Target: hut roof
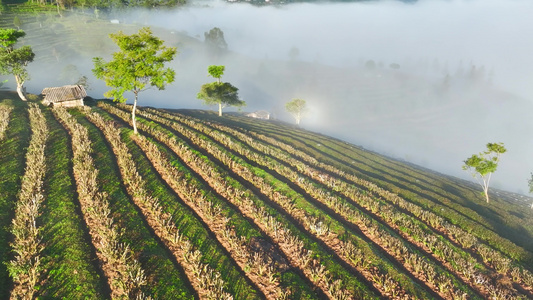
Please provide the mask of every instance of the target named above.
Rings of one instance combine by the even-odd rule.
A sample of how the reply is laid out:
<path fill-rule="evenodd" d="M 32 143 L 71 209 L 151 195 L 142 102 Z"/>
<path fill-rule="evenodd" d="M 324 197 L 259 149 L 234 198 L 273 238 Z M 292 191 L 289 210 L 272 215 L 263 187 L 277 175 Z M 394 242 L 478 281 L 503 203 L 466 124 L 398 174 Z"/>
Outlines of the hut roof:
<path fill-rule="evenodd" d="M 83 86 L 81 85 L 66 85 L 68 86 L 56 87 L 51 87 L 43 89 L 41 93 L 45 96 L 45 100 L 50 103 L 54 103 L 66 101 L 76 100 L 86 98 L 87 94 Z"/>

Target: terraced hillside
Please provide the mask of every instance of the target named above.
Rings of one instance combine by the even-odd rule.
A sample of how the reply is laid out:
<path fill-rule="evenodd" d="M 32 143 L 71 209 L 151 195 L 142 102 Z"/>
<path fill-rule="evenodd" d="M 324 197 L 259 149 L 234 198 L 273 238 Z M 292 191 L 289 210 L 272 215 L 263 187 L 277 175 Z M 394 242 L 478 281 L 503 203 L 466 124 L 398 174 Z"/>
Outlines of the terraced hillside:
<path fill-rule="evenodd" d="M 22 295 L 44 298 L 89 299 L 130 298 L 157 299 L 533 299 L 533 213 L 523 198 L 495 191 L 487 205 L 475 185 L 384 157 L 338 140 L 273 121 L 262 121 L 236 115 L 216 116 L 213 112 L 188 110 L 169 111 L 142 107 L 138 113 L 139 135 L 133 135 L 130 123 L 130 106 L 104 102 L 81 109 L 53 109 L 17 100 L 15 94 L 3 92 L 0 99 L 0 280 L 0 299 Z"/>

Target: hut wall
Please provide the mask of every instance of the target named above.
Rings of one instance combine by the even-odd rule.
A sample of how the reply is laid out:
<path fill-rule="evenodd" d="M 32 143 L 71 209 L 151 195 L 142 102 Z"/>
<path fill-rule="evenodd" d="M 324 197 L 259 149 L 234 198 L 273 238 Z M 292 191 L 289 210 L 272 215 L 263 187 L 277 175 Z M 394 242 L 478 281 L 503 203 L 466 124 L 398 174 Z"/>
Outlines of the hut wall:
<path fill-rule="evenodd" d="M 69 107 L 82 106 L 84 105 L 83 100 L 84 99 L 77 99 L 79 100 L 74 100 L 58 102 L 54 103 L 53 104 L 54 107 Z"/>

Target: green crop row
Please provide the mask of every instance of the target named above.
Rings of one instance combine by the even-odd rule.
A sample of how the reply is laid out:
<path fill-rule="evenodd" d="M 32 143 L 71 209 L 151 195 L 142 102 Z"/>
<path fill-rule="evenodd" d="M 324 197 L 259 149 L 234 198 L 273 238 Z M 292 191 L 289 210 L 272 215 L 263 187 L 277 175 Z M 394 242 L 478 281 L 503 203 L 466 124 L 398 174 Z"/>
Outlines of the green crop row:
<path fill-rule="evenodd" d="M 164 158 L 155 144 L 139 136 L 132 136 L 132 139 L 139 145 L 166 182 L 173 188 L 189 207 L 193 209 L 205 224 L 207 224 L 222 246 L 226 249 L 227 253 L 231 252 L 235 254 L 232 258 L 237 265 L 245 272 L 255 272 L 256 269 L 246 268 L 246 264 L 252 260 L 246 246 L 246 240 L 255 237 L 260 237 L 260 233 L 244 219 L 240 215 L 236 213 L 205 186 L 205 184 L 184 167 L 178 168 L 178 162 L 171 162 L 168 158 Z M 242 290 L 235 297 L 253 297 L 254 292 L 244 285 L 247 284 L 241 280 L 234 279 L 228 281 L 232 283 L 231 290 L 235 293 L 240 289 Z M 149 129 L 147 125 L 141 122 L 138 125 L 139 129 L 144 130 Z M 123 114 L 119 116 L 124 120 L 129 121 L 128 115 Z M 165 142 L 166 136 L 158 136 L 159 142 Z M 240 230 L 237 232 L 231 230 L 232 225 Z M 107 111 L 113 108 L 109 106 L 103 106 Z M 167 147 L 169 142 L 166 140 Z M 224 273 L 228 274 L 227 269 Z M 259 286 L 256 282 L 255 286 Z"/>
<path fill-rule="evenodd" d="M 28 110 L 28 104 L 20 101 L 15 93 L 2 93 L 1 104 L 13 107 L 9 124 L 5 132 L 5 137 L 0 143 L 0 247 L 0 298 L 8 300 L 12 286 L 12 282 L 7 271 L 7 262 L 12 259 L 9 243 L 12 239 L 10 231 L 10 225 L 14 215 L 14 209 L 20 187 L 22 174 L 24 174 L 25 160 L 25 153 L 29 143 L 31 132 L 29 127 Z"/>
<path fill-rule="evenodd" d="M 473 286 L 479 286 L 481 292 L 493 294 L 511 294 L 514 288 L 505 284 L 508 287 L 490 284 L 484 278 L 488 272 L 479 265 L 463 251 L 456 248 L 453 244 L 438 237 L 440 228 L 436 231 L 425 229 L 424 224 L 413 222 L 413 218 L 400 212 L 395 212 L 393 207 L 389 205 L 383 206 L 376 197 L 376 200 L 367 201 L 367 204 L 372 204 L 373 213 L 378 213 L 381 219 L 387 222 L 393 221 L 392 228 L 398 228 L 403 236 L 411 240 L 415 239 L 416 243 L 425 247 L 429 247 L 437 258 L 446 264 L 449 258 L 452 269 L 461 276 L 466 276 Z M 315 185 L 328 185 L 331 189 L 350 197 L 351 186 L 327 174 L 332 174 L 345 176 L 346 174 L 314 159 L 302 152 L 306 156 L 304 160 L 320 166 L 320 170 L 315 170 L 301 161 L 299 157 L 284 155 L 284 162 L 315 179 L 315 183 L 307 184 L 311 189 L 315 189 Z M 266 149 L 265 145 L 262 146 L 263 153 L 258 155 L 237 149 L 243 157 L 253 158 L 254 160 L 258 158 L 263 161 L 262 168 L 267 167 L 276 172 L 283 173 L 284 166 L 268 160 L 265 156 L 279 157 L 281 147 L 279 147 L 280 142 L 275 141 L 276 146 Z M 251 132 L 239 133 L 235 141 L 225 137 L 218 139 L 226 148 L 230 148 L 241 140 L 247 144 L 257 146 L 258 135 Z M 498 252 L 492 251 L 480 250 L 485 254 L 481 256 L 485 262 L 490 262 L 491 266 L 498 265 L 497 270 L 505 275 L 509 270 L 506 258 L 496 259 Z M 516 269 L 512 270 L 514 275 L 508 277 L 508 281 L 512 277 L 515 282 L 528 285 L 529 278 L 527 270 Z M 228 130 L 228 128 L 220 125 L 217 121 L 209 120 L 207 128 L 202 131 L 215 137 L 214 128 L 221 130 Z M 283 175 L 299 185 L 307 181 L 302 176 L 289 172 Z M 188 121 L 192 124 L 205 125 L 203 121 Z M 285 145 L 285 149 L 290 148 L 291 154 L 295 151 L 293 147 Z M 364 187 L 376 188 L 365 183 Z M 262 138 L 266 140 L 272 142 L 273 138 Z M 450 254 L 457 255 L 452 260 Z M 483 249 L 487 246 L 481 245 L 479 249 Z M 357 193 L 359 198 L 362 193 Z M 353 212 L 353 207 L 348 210 Z M 489 275 L 495 279 L 495 275 Z M 151 112 L 157 113 L 153 109 Z M 180 114 L 179 118 L 184 118 Z"/>
<path fill-rule="evenodd" d="M 255 205 L 253 199 L 257 201 L 257 197 L 252 193 L 241 188 L 230 176 L 222 175 L 223 170 L 212 166 L 204 165 L 205 173 L 210 169 L 209 177 L 214 178 L 216 177 L 219 184 L 214 183 L 211 185 L 220 187 L 220 193 L 224 193 L 225 187 L 230 186 L 233 188 L 229 190 L 229 195 L 224 196 L 230 201 L 234 202 L 236 206 L 243 207 L 240 211 L 250 213 L 250 217 L 254 218 L 256 223 L 264 228 L 265 232 L 273 232 L 270 236 L 273 240 L 280 239 L 285 240 L 285 242 L 277 243 L 282 247 L 282 251 L 294 254 L 302 252 L 303 241 L 300 242 L 300 238 L 293 235 L 289 229 L 277 228 L 277 235 L 272 231 L 276 231 L 275 227 L 281 225 L 273 217 L 263 216 L 264 210 L 259 210 Z M 324 276 L 328 274 L 324 272 L 326 269 L 320 267 L 312 256 L 307 255 L 305 251 L 293 259 L 301 259 L 305 261 L 295 261 L 298 266 L 304 264 L 304 268 L 302 268 L 304 272 L 308 271 L 310 278 L 314 278 L 314 283 L 333 292 L 340 293 L 344 292 L 338 288 L 341 281 L 331 281 L 327 283 L 324 282 Z M 314 267 L 305 269 L 305 264 L 311 263 Z M 316 245 L 310 247 L 313 251 L 317 251 Z M 204 161 L 204 163 L 212 164 L 210 160 Z M 125 119 L 129 115 L 123 112 Z M 270 219 L 270 225 L 274 221 L 274 226 L 268 225 Z M 161 132 L 162 129 L 157 129 L 156 132 Z M 215 177 L 216 173 L 222 174 Z M 160 134 L 165 137 L 168 134 Z M 226 184 L 223 180 L 227 180 Z"/>
<path fill-rule="evenodd" d="M 11 298 L 24 298 L 33 299 L 38 290 L 42 275 L 41 252 L 45 246 L 42 242 L 41 224 L 38 219 L 41 213 L 44 196 L 42 189 L 44 176 L 46 172 L 45 147 L 49 134 L 46 120 L 37 104 L 30 102 L 29 113 L 30 127 L 32 132 L 29 146 L 26 153 L 26 167 L 22 180 L 11 228 L 13 239 L 11 246 L 14 257 L 8 264 L 8 270 L 14 284 L 11 294 Z"/>
<path fill-rule="evenodd" d="M 98 170 L 95 166 L 92 156 L 94 152 L 87 128 L 81 125 L 64 108 L 58 108 L 53 110 L 56 117 L 70 133 L 72 137 L 73 159 L 73 172 L 76 180 L 78 195 L 85 221 L 89 228 L 89 232 L 101 263 L 111 288 L 111 295 L 113 299 L 124 297 L 145 299 L 142 288 L 146 283 L 146 277 L 140 263 L 134 257 L 129 245 L 121 242 L 122 230 L 116 225 L 111 212 L 107 194 L 99 190 Z"/>
<path fill-rule="evenodd" d="M 494 201 L 488 206 L 477 199 L 478 191 L 461 181 L 449 179 L 443 176 L 438 177 L 433 173 L 383 157 L 347 144 L 343 142 L 325 138 L 319 135 L 301 130 L 288 131 L 283 128 L 275 127 L 264 133 L 272 137 L 280 138 L 289 145 L 304 151 L 319 160 L 374 183 L 381 188 L 397 194 L 406 200 L 414 203 L 442 217 L 448 222 L 455 225 L 472 234 L 482 242 L 487 244 L 529 269 L 533 262 L 533 253 L 521 247 L 529 245 L 528 249 L 532 249 L 532 241 L 523 238 L 523 231 L 519 228 L 533 228 L 529 226 L 524 227 L 524 219 L 516 217 L 523 208 L 518 205 L 508 201 L 500 200 L 498 196 L 493 197 Z M 258 132 L 262 132 L 261 127 L 246 122 L 249 126 Z"/>
<path fill-rule="evenodd" d="M 389 223 L 391 227 L 401 229 L 400 233 L 407 239 L 414 239 L 417 243 L 429 248 L 434 255 L 443 263 L 450 262 L 453 270 L 480 288 L 486 289 L 486 283 L 478 284 L 476 278 L 483 276 L 497 277 L 498 275 L 478 265 L 475 259 L 462 250 L 457 248 L 450 240 L 443 240 L 439 233 L 444 222 L 441 218 L 391 193 L 377 187 L 352 175 L 345 174 L 330 166 L 319 162 L 302 152 L 297 155 L 314 166 L 321 166 L 318 170 L 303 162 L 293 158 L 282 151 L 256 141 L 270 139 L 254 134 L 258 139 L 251 139 L 252 134 L 247 135 L 224 126 L 211 123 L 204 131 L 214 137 L 214 129 L 232 133 L 237 140 L 232 140 L 228 137 L 219 139 L 225 147 L 230 148 L 242 141 L 261 152 L 260 154 L 247 152 L 243 147 L 239 152 L 246 157 L 252 157 L 263 166 L 292 179 L 303 188 L 307 185 L 309 190 L 316 190 L 315 186 L 326 185 L 331 189 L 362 205 L 383 220 Z M 466 251 L 470 251 L 472 246 L 477 250 L 484 262 L 491 265 L 500 273 L 506 275 L 511 271 L 511 260 L 503 257 L 483 244 L 472 243 L 465 247 Z M 521 276 L 511 276 L 507 279 L 528 286 L 531 277 L 525 269 L 512 270 L 520 272 Z M 291 153 L 297 152 L 291 147 L 280 143 L 274 140 L 269 142 L 278 145 Z M 419 223 L 412 215 L 421 216 L 427 225 L 436 229 L 431 231 L 425 224 Z M 327 191 L 321 193 L 317 190 L 318 197 L 338 197 Z M 470 235 L 465 232 L 459 232 L 459 228 L 455 226 L 454 237 Z M 405 210 L 400 210 L 387 203 L 383 203 L 383 198 Z M 281 162 L 294 167 L 293 171 L 288 170 Z M 306 175 L 316 180 L 312 183 L 304 179 Z M 371 198 L 367 196 L 367 192 L 373 192 L 377 194 Z M 269 160 L 266 156 L 275 157 L 279 162 Z M 454 228 L 452 224 L 445 224 L 446 228 Z M 360 186 L 364 190 L 356 189 L 355 185 Z M 295 174 L 296 169 L 301 175 Z M 405 209 L 411 214 L 406 214 Z M 350 181 L 344 181 L 347 177 Z M 356 208 L 350 207 L 350 211 Z"/>
<path fill-rule="evenodd" d="M 320 231 L 331 230 L 338 234 L 342 234 L 347 238 L 348 236 L 345 230 L 345 224 L 339 224 L 329 216 L 321 213 L 319 208 L 309 203 L 302 197 L 289 188 L 286 184 L 275 179 L 270 175 L 266 174 L 264 170 L 269 169 L 276 172 L 285 177 L 285 182 L 292 182 L 309 191 L 312 197 L 326 204 L 333 209 L 348 205 L 346 209 L 340 210 L 341 215 L 349 220 L 353 219 L 354 214 L 358 209 L 346 203 L 339 203 L 337 197 L 331 196 L 329 191 L 319 188 L 317 183 L 306 182 L 305 175 L 295 173 L 290 171 L 282 164 L 267 158 L 264 154 L 260 154 L 253 152 L 240 143 L 239 139 L 232 139 L 212 128 L 209 128 L 201 122 L 197 122 L 193 120 L 189 120 L 179 119 L 196 129 L 201 131 L 222 143 L 224 149 L 233 149 L 241 154 L 241 157 L 252 160 L 262 166 L 259 168 L 248 167 L 258 176 L 268 180 L 272 186 L 277 186 L 277 191 L 283 193 L 301 207 L 300 213 L 294 211 L 294 214 L 302 216 L 300 222 L 306 226 L 312 232 L 318 233 L 316 227 L 321 224 Z M 381 238 L 395 239 L 399 241 L 398 237 L 393 238 L 386 230 L 381 229 L 380 234 Z M 358 213 L 359 218 L 357 218 L 359 225 L 367 223 L 371 219 Z M 401 242 L 394 242 L 395 245 L 407 249 Z M 295 211 L 295 207 L 291 206 L 284 209 Z M 423 270 L 427 271 L 430 266 L 432 269 L 431 264 Z M 439 272 L 437 267 L 437 273 L 442 273 L 442 270 Z M 402 260 L 403 255 L 398 258 Z M 412 253 L 413 249 L 408 252 Z M 469 294 L 473 294 L 470 290 Z M 341 212 L 348 212 L 348 214 Z M 382 226 L 377 224 L 375 226 Z"/>
<path fill-rule="evenodd" d="M 50 132 L 49 138 L 46 147 L 46 160 L 47 170 L 44 183 L 45 200 L 41 216 L 43 241 L 47 242 L 43 253 L 43 268 L 46 273 L 47 280 L 42 283 L 39 293 L 43 298 L 88 299 L 100 299 L 106 297 L 106 280 L 96 263 L 97 257 L 91 246 L 80 208 L 76 193 L 76 185 L 75 180 L 72 176 L 72 150 L 69 134 L 55 118 L 49 109 L 43 109 Z"/>

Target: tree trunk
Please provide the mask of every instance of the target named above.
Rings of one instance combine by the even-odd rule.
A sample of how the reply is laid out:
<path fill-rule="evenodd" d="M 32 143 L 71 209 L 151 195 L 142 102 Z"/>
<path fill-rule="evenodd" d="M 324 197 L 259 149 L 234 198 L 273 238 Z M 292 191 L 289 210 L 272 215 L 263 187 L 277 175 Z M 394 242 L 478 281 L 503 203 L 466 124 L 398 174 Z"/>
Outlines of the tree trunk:
<path fill-rule="evenodd" d="M 219 116 L 222 116 L 222 103 L 219 103 Z"/>
<path fill-rule="evenodd" d="M 486 189 L 484 189 L 484 193 L 486 198 L 486 202 L 489 203 L 489 201 L 488 188 Z"/>
<path fill-rule="evenodd" d="M 134 92 L 135 96 L 134 103 L 132 111 L 132 122 L 133 124 L 134 134 L 138 134 L 136 123 L 135 113 L 136 111 L 137 100 L 138 96 L 138 92 Z"/>
<path fill-rule="evenodd" d="M 18 76 L 15 76 L 16 81 L 17 85 L 17 92 L 19 96 L 22 101 L 27 101 L 27 99 L 25 95 L 23 85 L 24 81 Z"/>

